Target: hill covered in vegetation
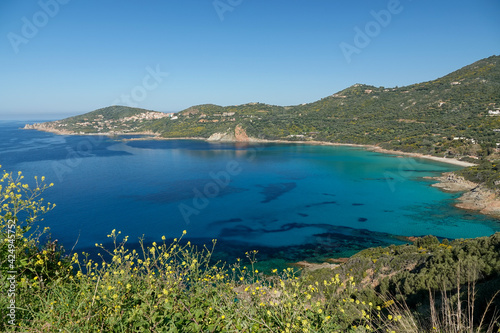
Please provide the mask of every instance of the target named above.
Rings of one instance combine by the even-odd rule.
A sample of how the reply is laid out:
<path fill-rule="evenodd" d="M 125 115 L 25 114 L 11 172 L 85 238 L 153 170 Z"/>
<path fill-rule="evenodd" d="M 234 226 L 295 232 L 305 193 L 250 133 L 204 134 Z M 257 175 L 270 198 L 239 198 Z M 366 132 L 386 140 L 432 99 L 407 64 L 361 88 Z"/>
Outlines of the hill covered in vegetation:
<path fill-rule="evenodd" d="M 120 106 L 112 106 L 103 108 L 81 115 L 67 118 L 62 120 L 50 122 L 33 124 L 34 125 L 27 124 L 24 129 L 34 129 L 52 132 L 59 134 L 102 134 L 125 133 L 142 133 L 147 130 L 157 121 L 164 118 L 168 118 L 173 115 L 150 110 Z"/>
<path fill-rule="evenodd" d="M 500 154 L 500 56 L 492 56 L 469 65 L 438 79 L 403 87 L 387 88 L 357 84 L 313 103 L 291 106 L 279 106 L 260 103 L 251 103 L 226 107 L 210 104 L 194 106 L 174 114 L 121 106 L 106 107 L 86 114 L 57 121 L 24 126 L 28 129 L 35 129 L 64 134 L 150 134 L 160 138 L 198 138 L 210 140 L 247 141 L 281 140 L 293 142 L 329 142 L 374 145 L 390 150 L 456 158 L 480 165 L 461 170 L 460 175 L 466 179 L 482 185 L 484 192 L 500 190 L 500 173 L 496 167 Z"/>
<path fill-rule="evenodd" d="M 145 114 L 151 111 L 121 106 L 108 107 L 79 116 L 53 122 L 33 125 L 26 128 L 63 130 L 69 133 L 121 133 L 150 132 L 166 138 L 185 137 L 209 138 L 215 134 L 233 134 L 236 129 L 246 134 L 243 138 L 250 137 L 269 140 L 316 141 L 378 145 L 384 148 L 441 156 L 458 157 L 472 156 L 479 157 L 493 154 L 500 139 L 500 56 L 493 56 L 474 63 L 438 79 L 403 87 L 388 88 L 357 84 L 313 103 L 291 106 L 280 106 L 256 103 L 225 107 L 209 104 L 194 106 L 175 114 L 157 113 L 157 118 L 131 119 L 135 115 Z"/>

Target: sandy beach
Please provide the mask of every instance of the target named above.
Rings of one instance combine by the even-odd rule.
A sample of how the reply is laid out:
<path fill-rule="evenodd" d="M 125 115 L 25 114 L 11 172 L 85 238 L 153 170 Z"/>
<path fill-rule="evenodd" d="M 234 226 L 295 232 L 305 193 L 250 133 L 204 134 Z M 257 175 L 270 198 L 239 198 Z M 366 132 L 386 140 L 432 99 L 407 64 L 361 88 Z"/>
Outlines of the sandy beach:
<path fill-rule="evenodd" d="M 247 143 L 273 143 L 296 144 L 318 145 L 333 146 L 347 146 L 364 148 L 368 150 L 380 153 L 402 156 L 407 156 L 431 160 L 463 167 L 467 167 L 475 165 L 474 163 L 466 162 L 451 158 L 447 158 L 415 153 L 404 152 L 384 149 L 375 145 L 368 145 L 330 142 L 320 141 L 300 141 L 278 140 L 272 140 L 249 137 Z M 49 127 L 50 126 L 42 126 L 28 125 L 23 129 L 31 129 L 49 132 L 60 135 L 104 135 L 108 136 L 131 135 L 155 135 L 152 137 L 124 139 L 127 141 L 144 140 L 204 140 L 212 142 L 231 142 L 229 141 L 211 141 L 206 138 L 196 137 L 187 137 L 167 138 L 161 137 L 157 134 L 152 132 L 123 133 L 119 132 L 107 133 L 86 133 L 84 134 L 61 130 Z"/>
<path fill-rule="evenodd" d="M 384 149 L 377 146 L 371 146 L 374 147 L 369 149 L 377 152 L 391 154 L 409 156 L 417 158 L 421 158 L 435 161 L 445 163 L 451 164 L 463 167 L 467 167 L 477 165 L 469 162 L 462 161 L 456 160 L 458 159 L 439 157 L 430 155 L 426 155 L 418 153 L 413 153 L 396 151 Z"/>

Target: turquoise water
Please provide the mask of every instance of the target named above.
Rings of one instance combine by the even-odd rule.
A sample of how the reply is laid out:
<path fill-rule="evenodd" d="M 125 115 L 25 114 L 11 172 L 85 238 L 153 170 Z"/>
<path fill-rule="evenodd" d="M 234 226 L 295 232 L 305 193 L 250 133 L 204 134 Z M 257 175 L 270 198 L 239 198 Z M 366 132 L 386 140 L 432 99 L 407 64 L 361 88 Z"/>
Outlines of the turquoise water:
<path fill-rule="evenodd" d="M 105 243 L 110 240 L 106 236 L 114 228 L 134 240 L 144 234 L 147 241 L 158 240 L 164 235 L 171 238 L 180 236 L 183 230 L 187 230 L 187 239 L 202 243 L 217 237 L 222 256 L 238 256 L 250 249 L 259 248 L 264 258 L 284 257 L 288 260 L 299 260 L 316 257 L 349 255 L 363 248 L 402 242 L 395 236 L 418 236 L 430 234 L 446 238 L 465 238 L 491 235 L 500 228 L 497 220 L 454 208 L 452 204 L 457 195 L 443 192 L 430 186 L 431 182 L 421 178 L 425 176 L 434 176 L 457 167 L 431 161 L 376 153 L 352 147 L 313 146 L 294 144 L 267 144 L 255 145 L 221 144 L 184 140 L 154 141 L 123 141 L 94 136 L 59 136 L 48 133 L 20 130 L 22 123 L 4 122 L 0 124 L 0 163 L 3 169 L 11 171 L 21 170 L 29 178 L 43 175 L 56 185 L 44 194 L 44 199 L 57 203 L 57 208 L 45 216 L 42 226 L 50 226 L 53 237 L 69 248 L 89 250 L 96 243 Z"/>

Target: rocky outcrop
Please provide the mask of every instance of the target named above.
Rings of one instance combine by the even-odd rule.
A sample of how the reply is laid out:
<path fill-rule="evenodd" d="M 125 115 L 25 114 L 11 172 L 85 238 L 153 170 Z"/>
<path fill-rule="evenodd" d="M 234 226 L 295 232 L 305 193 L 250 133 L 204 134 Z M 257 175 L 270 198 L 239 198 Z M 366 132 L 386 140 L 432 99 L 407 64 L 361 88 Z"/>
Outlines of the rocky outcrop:
<path fill-rule="evenodd" d="M 489 215 L 500 218 L 500 199 L 497 194 L 493 191 L 482 186 L 479 186 L 465 193 L 457 200 L 461 201 L 454 206 L 464 209 L 474 210 L 478 210 L 480 213 Z"/>
<path fill-rule="evenodd" d="M 36 126 L 38 124 L 26 124 L 23 129 L 30 130 L 35 130 L 37 129 Z"/>
<path fill-rule="evenodd" d="M 235 142 L 236 140 L 235 135 L 232 133 L 213 133 L 207 140 L 207 141 L 222 142 Z"/>
<path fill-rule="evenodd" d="M 23 129 L 30 130 L 40 130 L 49 129 L 53 129 L 53 126 L 49 123 L 35 123 L 33 124 L 26 124 Z"/>
<path fill-rule="evenodd" d="M 229 132 L 230 133 L 215 133 L 210 136 L 207 140 L 209 141 L 228 142 L 257 142 L 261 141 L 261 140 L 254 138 L 248 136 L 245 130 L 241 125 L 237 125 L 233 133 Z"/>
<path fill-rule="evenodd" d="M 250 140 L 245 130 L 239 125 L 237 125 L 235 129 L 235 138 L 237 142 L 249 142 Z"/>
<path fill-rule="evenodd" d="M 457 192 L 468 191 L 473 189 L 479 185 L 477 184 L 466 180 L 461 176 L 456 175 L 453 172 L 443 173 L 442 176 L 431 178 L 440 182 L 431 186 L 440 188 L 446 191 L 453 192 Z"/>
<path fill-rule="evenodd" d="M 42 123 L 26 124 L 23 129 L 28 130 L 36 130 L 41 131 L 48 132 L 60 135 L 67 135 L 74 134 L 74 132 L 65 129 L 60 127 L 56 128 L 54 124 L 58 123 L 56 122 L 45 122 L 47 123 Z"/>
<path fill-rule="evenodd" d="M 465 180 L 463 177 L 457 175 L 452 172 L 444 173 L 443 176 L 432 178 L 440 182 L 432 185 L 432 186 L 437 187 L 450 192 L 464 192 L 461 197 L 457 199 L 459 201 L 454 205 L 459 208 L 478 211 L 483 214 L 489 215 L 495 217 L 500 218 L 500 197 L 496 192 L 482 185 Z"/>

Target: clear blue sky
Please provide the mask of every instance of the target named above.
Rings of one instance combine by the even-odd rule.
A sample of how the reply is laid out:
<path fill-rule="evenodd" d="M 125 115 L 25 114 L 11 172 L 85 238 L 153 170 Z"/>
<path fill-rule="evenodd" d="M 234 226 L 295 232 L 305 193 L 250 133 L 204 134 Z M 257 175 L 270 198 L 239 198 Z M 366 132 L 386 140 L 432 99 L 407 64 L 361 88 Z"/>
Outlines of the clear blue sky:
<path fill-rule="evenodd" d="M 0 119 L 51 119 L 83 113 L 114 104 L 131 105 L 161 111 L 179 111 L 193 105 L 208 103 L 228 105 L 258 102 L 281 105 L 292 105 L 315 101 L 357 83 L 389 87 L 406 85 L 434 79 L 485 57 L 500 54 L 500 0 L 439 0 L 392 0 L 216 0 L 123 0 L 119 1 L 75 0 L 2 0 L 0 6 Z M 390 18 L 382 16 L 382 24 L 376 23 L 371 11 L 392 10 Z M 362 39 L 355 40 L 357 26 L 363 32 L 368 26 L 371 37 L 369 43 Z M 349 57 L 345 56 L 340 45 L 358 47 Z M 149 73 L 158 69 L 162 73 L 154 79 Z M 134 98 L 127 100 L 121 96 L 133 94 Z"/>

